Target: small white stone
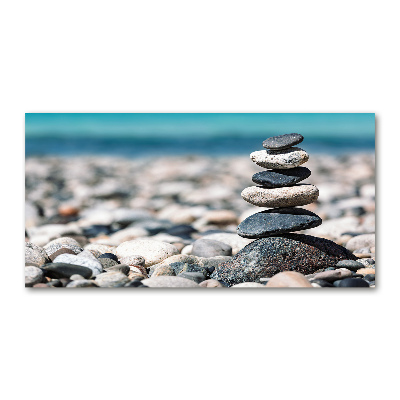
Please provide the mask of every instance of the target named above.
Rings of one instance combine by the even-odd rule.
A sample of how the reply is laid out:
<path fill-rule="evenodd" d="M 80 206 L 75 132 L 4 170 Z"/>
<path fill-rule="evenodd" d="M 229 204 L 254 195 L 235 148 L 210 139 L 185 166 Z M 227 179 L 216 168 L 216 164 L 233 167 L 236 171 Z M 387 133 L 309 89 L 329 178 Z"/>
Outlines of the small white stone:
<path fill-rule="evenodd" d="M 309 155 L 303 149 L 296 147 L 292 147 L 284 150 L 273 151 L 275 150 L 264 150 L 252 152 L 250 155 L 251 160 L 260 166 L 264 168 L 279 169 L 288 169 L 297 167 L 308 161 Z"/>

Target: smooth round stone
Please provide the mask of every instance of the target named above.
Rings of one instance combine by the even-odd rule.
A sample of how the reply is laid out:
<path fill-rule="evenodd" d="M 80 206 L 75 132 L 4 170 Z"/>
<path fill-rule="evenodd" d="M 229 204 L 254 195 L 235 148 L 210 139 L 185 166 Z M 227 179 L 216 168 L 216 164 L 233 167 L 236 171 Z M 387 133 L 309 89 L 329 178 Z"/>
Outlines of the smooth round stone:
<path fill-rule="evenodd" d="M 357 274 L 364 276 L 370 274 L 375 274 L 375 269 L 373 268 L 362 268 L 358 270 L 357 269 Z"/>
<path fill-rule="evenodd" d="M 109 253 L 104 253 L 102 254 L 98 257 L 99 259 L 104 258 L 112 259 L 113 260 L 117 262 L 118 262 L 118 258 L 115 254 L 111 253 L 107 252 Z"/>
<path fill-rule="evenodd" d="M 84 280 L 74 280 L 70 282 L 65 286 L 68 288 L 72 288 L 89 287 L 98 287 L 98 285 L 92 280 L 88 280 L 82 279 Z"/>
<path fill-rule="evenodd" d="M 201 238 L 206 239 L 207 239 L 219 241 L 224 243 L 227 244 L 232 247 L 232 253 L 233 255 L 237 254 L 240 250 L 250 243 L 253 242 L 251 241 L 253 240 L 244 238 L 236 234 L 237 233 L 219 232 L 221 233 L 211 233 L 206 235 Z"/>
<path fill-rule="evenodd" d="M 371 234 L 366 234 L 358 235 L 354 237 L 347 242 L 346 247 L 349 250 L 353 252 L 358 249 L 365 247 L 375 247 L 375 234 L 373 233 L 369 233 Z"/>
<path fill-rule="evenodd" d="M 26 242 L 25 245 L 25 264 L 34 264 L 40 266 L 46 264 L 48 261 L 48 257 L 44 249 L 30 242 Z"/>
<path fill-rule="evenodd" d="M 311 171 L 305 167 L 295 167 L 297 168 L 287 169 L 288 170 L 279 169 L 263 171 L 257 173 L 253 175 L 252 179 L 255 183 L 264 187 L 273 188 L 292 186 L 297 183 L 307 178 L 311 175 Z"/>
<path fill-rule="evenodd" d="M 72 250 L 69 248 L 63 247 L 51 254 L 51 256 L 49 257 L 51 261 L 54 261 L 59 255 L 64 254 L 71 254 L 73 255 L 80 254 L 81 252 L 78 253 L 76 250 Z"/>
<path fill-rule="evenodd" d="M 238 235 L 247 238 L 259 238 L 306 229 L 313 228 L 320 225 L 322 223 L 322 219 L 317 215 L 307 210 L 299 208 L 281 208 L 277 209 L 267 210 L 254 214 L 247 218 L 238 226 L 237 231 Z"/>
<path fill-rule="evenodd" d="M 290 287 L 307 288 L 312 287 L 311 283 L 306 279 L 304 275 L 298 272 L 292 271 L 285 271 L 277 274 L 272 277 L 267 283 L 266 287 Z"/>
<path fill-rule="evenodd" d="M 210 279 L 202 281 L 199 285 L 201 287 L 213 288 L 218 287 L 225 287 L 218 281 L 213 279 Z"/>
<path fill-rule="evenodd" d="M 55 258 L 53 262 L 56 263 L 64 263 L 83 266 L 84 267 L 90 268 L 92 271 L 93 276 L 97 275 L 103 271 L 103 268 L 100 262 L 96 259 L 92 259 L 88 257 L 80 257 L 79 255 L 63 254 Z"/>
<path fill-rule="evenodd" d="M 232 247 L 225 243 L 214 240 L 206 239 L 198 239 L 193 243 L 193 247 L 191 253 L 193 255 L 208 258 L 206 257 L 225 256 L 232 256 Z"/>
<path fill-rule="evenodd" d="M 134 266 L 145 266 L 145 258 L 139 255 L 129 255 L 131 256 L 121 257 L 119 260 L 121 264 L 124 264 Z"/>
<path fill-rule="evenodd" d="M 34 285 L 42 282 L 44 275 L 41 269 L 37 267 L 33 266 L 27 266 L 29 267 L 25 267 L 25 286 L 28 287 L 33 287 Z"/>
<path fill-rule="evenodd" d="M 151 239 L 136 239 L 131 241 L 125 242 L 118 246 L 116 250 L 116 254 L 120 261 L 125 257 L 128 257 L 134 255 L 141 255 L 145 260 L 145 266 L 148 267 L 158 263 L 171 256 L 179 254 L 179 250 L 174 246 L 168 243 L 163 242 Z"/>
<path fill-rule="evenodd" d="M 46 276 L 55 279 L 68 278 L 68 279 L 72 276 L 77 274 L 80 275 L 86 279 L 90 278 L 92 275 L 92 270 L 87 267 L 79 265 L 75 265 L 68 263 L 50 263 L 43 266 L 42 270 Z"/>
<path fill-rule="evenodd" d="M 237 284 L 232 286 L 232 288 L 264 288 L 264 290 L 266 286 L 260 283 L 252 282 L 242 282 L 244 283 Z"/>
<path fill-rule="evenodd" d="M 78 274 L 73 274 L 75 275 L 71 275 L 70 278 L 72 281 L 75 280 L 83 280 L 84 278 L 84 277 Z"/>
<path fill-rule="evenodd" d="M 340 260 L 336 265 L 337 268 L 345 268 L 351 271 L 356 271 L 361 268 L 363 268 L 363 264 L 360 263 L 360 262 L 352 260 Z"/>
<path fill-rule="evenodd" d="M 286 134 L 274 136 L 267 139 L 263 141 L 263 147 L 268 149 L 279 150 L 286 149 L 302 142 L 304 138 L 301 134 L 295 133 L 289 133 L 291 134 Z"/>
<path fill-rule="evenodd" d="M 370 286 L 368 282 L 361 278 L 348 278 L 339 281 L 335 281 L 334 284 L 335 286 L 340 287 L 368 287 Z"/>
<path fill-rule="evenodd" d="M 160 266 L 156 268 L 151 276 L 153 277 L 162 276 L 176 276 L 176 274 L 174 268 L 168 265 L 166 266 L 160 265 L 162 266 Z"/>
<path fill-rule="evenodd" d="M 78 254 L 83 251 L 83 249 L 75 239 L 68 237 L 63 237 L 55 239 L 54 239 L 44 246 L 44 250 L 45 250 L 48 256 L 52 261 L 57 257 L 59 253 L 53 256 L 53 254 L 63 248 L 68 249 L 74 253 L 74 254 Z"/>
<path fill-rule="evenodd" d="M 308 153 L 302 149 L 296 147 L 292 147 L 285 150 L 280 150 L 276 151 L 272 150 L 264 150 L 252 152 L 250 155 L 251 160 L 261 167 L 271 169 L 288 169 L 297 167 L 308 161 L 309 157 Z"/>
<path fill-rule="evenodd" d="M 245 282 L 259 282 L 261 278 L 271 277 L 280 272 L 287 271 L 294 271 L 302 273 L 304 275 L 312 274 L 327 267 L 335 266 L 340 259 L 356 259 L 353 255 L 343 247 L 329 240 L 301 234 L 285 234 L 281 236 L 275 236 L 259 239 L 254 241 L 245 247 L 228 261 L 217 266 L 210 277 L 219 281 L 223 281 L 229 285 Z"/>
<path fill-rule="evenodd" d="M 121 272 L 116 271 L 118 272 L 108 272 L 100 274 L 96 276 L 95 283 L 100 287 L 120 287 L 125 286 L 128 282 L 129 284 L 130 280 L 126 275 Z"/>
<path fill-rule="evenodd" d="M 145 279 L 141 281 L 143 285 L 150 287 L 157 288 L 164 288 L 162 287 L 171 288 L 198 288 L 199 286 L 197 283 L 191 280 L 183 278 L 176 276 L 159 276 L 153 278 Z"/>
<path fill-rule="evenodd" d="M 178 276 L 182 278 L 189 279 L 199 284 L 205 280 L 206 280 L 206 278 L 203 273 L 199 272 L 183 272 L 178 275 Z"/>
<path fill-rule="evenodd" d="M 291 207 L 300 206 L 312 203 L 318 199 L 319 191 L 316 186 L 308 184 L 298 184 L 290 187 L 274 188 L 270 189 L 257 186 L 246 187 L 242 192 L 241 195 L 244 200 L 251 204 L 262 207 Z"/>

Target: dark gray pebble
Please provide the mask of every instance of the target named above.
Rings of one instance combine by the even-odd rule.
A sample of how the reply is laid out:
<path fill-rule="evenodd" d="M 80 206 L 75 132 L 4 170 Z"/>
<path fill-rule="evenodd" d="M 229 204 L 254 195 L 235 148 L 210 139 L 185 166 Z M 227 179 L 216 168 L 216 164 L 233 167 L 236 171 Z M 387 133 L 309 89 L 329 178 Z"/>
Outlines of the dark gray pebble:
<path fill-rule="evenodd" d="M 198 239 L 193 243 L 193 247 L 191 253 L 191 255 L 207 258 L 218 256 L 232 256 L 232 247 L 222 242 L 214 240 L 206 239 Z"/>
<path fill-rule="evenodd" d="M 83 266 L 64 263 L 50 263 L 46 264 L 41 268 L 45 275 L 45 276 L 56 279 L 67 278 L 75 274 L 80 275 L 86 279 L 92 277 L 92 270 L 89 268 Z"/>
<path fill-rule="evenodd" d="M 336 264 L 336 268 L 344 268 L 348 269 L 352 271 L 356 271 L 361 268 L 364 268 L 363 264 L 360 263 L 354 260 L 341 260 Z"/>
<path fill-rule="evenodd" d="M 302 142 L 304 138 L 303 136 L 297 133 L 288 133 L 290 134 L 286 134 L 274 136 L 267 139 L 263 141 L 263 147 L 268 149 L 277 150 L 281 150 L 289 148 Z"/>
<path fill-rule="evenodd" d="M 322 224 L 322 219 L 317 215 L 310 211 L 300 208 L 291 207 L 287 208 L 279 208 L 263 211 L 252 215 L 245 219 L 237 228 L 238 235 L 247 238 L 261 238 L 296 231 L 313 228 Z"/>
<path fill-rule="evenodd" d="M 111 253 L 105 253 L 101 254 L 98 258 L 98 259 L 105 258 L 111 259 L 117 262 L 117 263 L 119 262 L 118 258 L 115 254 Z"/>
<path fill-rule="evenodd" d="M 311 175 L 311 171 L 305 167 L 297 167 L 290 169 L 286 170 L 280 169 L 275 169 L 259 172 L 253 175 L 252 180 L 257 184 L 264 187 L 271 188 L 285 187 L 294 185 L 299 182 L 307 178 Z"/>
<path fill-rule="evenodd" d="M 361 278 L 355 278 L 351 277 L 353 278 L 348 278 L 334 282 L 334 286 L 341 287 L 369 287 L 369 283 L 363 279 Z"/>

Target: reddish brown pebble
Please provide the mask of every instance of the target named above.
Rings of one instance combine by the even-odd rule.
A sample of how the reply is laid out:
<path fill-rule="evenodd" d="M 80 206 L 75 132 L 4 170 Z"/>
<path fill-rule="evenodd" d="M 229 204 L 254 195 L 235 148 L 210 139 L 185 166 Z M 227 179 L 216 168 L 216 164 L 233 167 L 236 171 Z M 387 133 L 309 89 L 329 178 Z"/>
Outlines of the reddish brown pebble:
<path fill-rule="evenodd" d="M 68 217 L 69 216 L 74 216 L 78 214 L 79 213 L 79 209 L 73 206 L 67 205 L 61 205 L 58 209 L 58 211 L 59 215 Z"/>

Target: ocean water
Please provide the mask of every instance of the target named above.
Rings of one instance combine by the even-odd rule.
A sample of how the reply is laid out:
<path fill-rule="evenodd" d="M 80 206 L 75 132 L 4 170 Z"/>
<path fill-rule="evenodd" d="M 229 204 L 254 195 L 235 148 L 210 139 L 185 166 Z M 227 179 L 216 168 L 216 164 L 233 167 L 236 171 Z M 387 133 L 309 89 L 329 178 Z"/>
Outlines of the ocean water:
<path fill-rule="evenodd" d="M 375 114 L 229 114 L 225 113 L 181 114 L 43 114 L 36 114 L 26 114 L 25 129 L 25 153 L 27 157 L 52 155 L 61 156 L 100 155 L 134 157 L 185 155 L 209 155 L 213 156 L 234 155 L 244 155 L 262 148 L 262 141 L 271 136 L 294 132 L 301 133 L 305 138 L 300 147 L 311 153 L 336 154 L 345 154 L 357 152 L 375 152 Z"/>

